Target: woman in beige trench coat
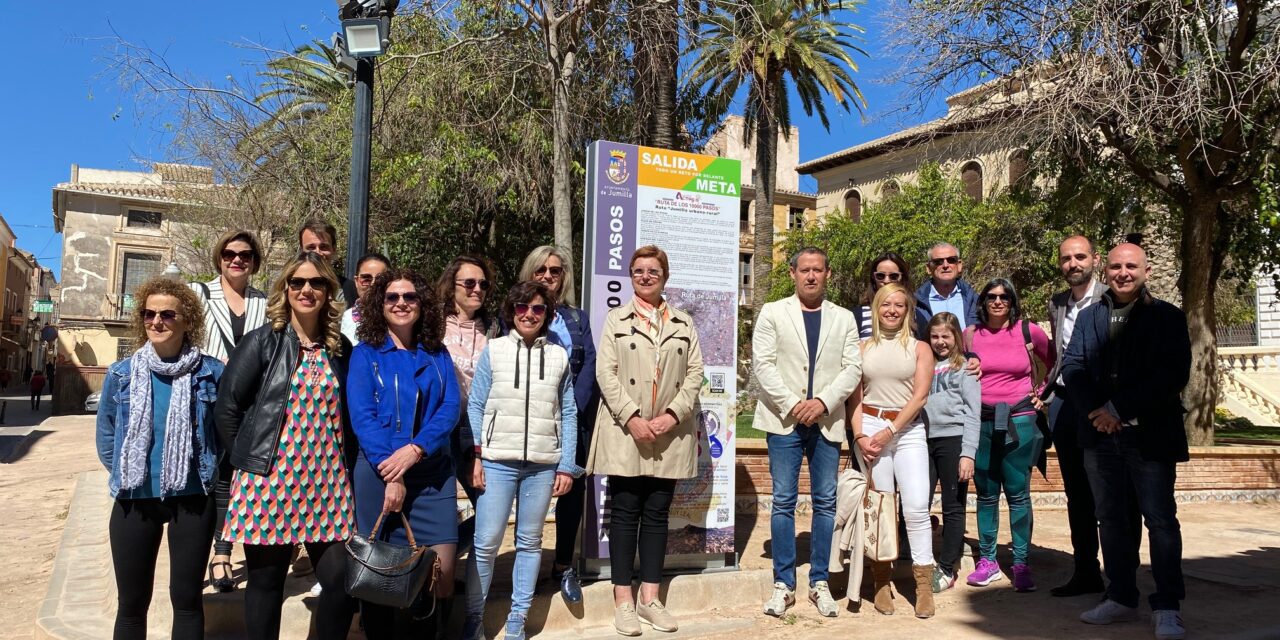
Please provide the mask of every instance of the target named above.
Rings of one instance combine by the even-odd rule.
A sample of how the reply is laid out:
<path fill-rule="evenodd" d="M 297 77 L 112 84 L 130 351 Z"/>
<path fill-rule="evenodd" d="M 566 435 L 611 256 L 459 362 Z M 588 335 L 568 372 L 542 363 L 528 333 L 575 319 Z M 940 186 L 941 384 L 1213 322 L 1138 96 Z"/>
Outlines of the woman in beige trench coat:
<path fill-rule="evenodd" d="M 675 632 L 679 625 L 658 599 L 667 538 L 669 510 L 677 480 L 696 475 L 697 450 L 696 405 L 703 378 L 703 359 L 691 316 L 666 304 L 661 294 L 670 275 L 666 253 L 654 245 L 636 249 L 629 266 L 635 296 L 631 302 L 610 311 L 604 324 L 597 353 L 596 374 L 602 397 L 587 465 L 588 473 L 607 475 L 610 515 L 609 532 L 612 582 L 614 587 L 616 629 L 621 635 L 639 636 L 641 621 L 658 631 Z M 638 608 L 631 592 L 633 564 L 638 548 L 641 578 Z"/>

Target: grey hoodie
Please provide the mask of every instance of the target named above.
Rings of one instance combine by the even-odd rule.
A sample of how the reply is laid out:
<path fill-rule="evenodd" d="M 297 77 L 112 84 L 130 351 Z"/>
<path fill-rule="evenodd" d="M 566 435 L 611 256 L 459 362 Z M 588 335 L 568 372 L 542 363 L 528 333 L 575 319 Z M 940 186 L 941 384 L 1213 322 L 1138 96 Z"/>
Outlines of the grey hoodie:
<path fill-rule="evenodd" d="M 976 377 L 962 369 L 950 370 L 935 374 L 924 410 L 928 438 L 962 436 L 961 457 L 975 458 L 978 446 L 980 422 L 981 387 Z"/>

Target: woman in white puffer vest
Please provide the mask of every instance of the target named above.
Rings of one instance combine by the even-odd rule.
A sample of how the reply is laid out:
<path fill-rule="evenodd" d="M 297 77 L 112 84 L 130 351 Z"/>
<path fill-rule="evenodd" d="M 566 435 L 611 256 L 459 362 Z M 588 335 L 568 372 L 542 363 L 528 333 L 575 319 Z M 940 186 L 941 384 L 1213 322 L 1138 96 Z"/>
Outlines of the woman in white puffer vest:
<path fill-rule="evenodd" d="M 516 556 L 513 569 L 512 605 L 506 624 L 506 639 L 525 639 L 524 622 L 532 599 L 540 564 L 543 525 L 553 496 L 563 495 L 583 469 L 575 465 L 577 438 L 577 411 L 568 354 L 565 349 L 545 339 L 556 306 L 546 287 L 535 282 L 523 282 L 511 289 L 500 311 L 506 326 L 513 328 L 507 335 L 489 341 L 476 366 L 468 402 L 468 413 L 476 450 L 471 485 L 482 492 L 477 499 L 474 546 L 468 566 L 465 640 L 480 637 L 485 602 L 491 582 L 494 563 L 514 501 L 516 505 Z"/>

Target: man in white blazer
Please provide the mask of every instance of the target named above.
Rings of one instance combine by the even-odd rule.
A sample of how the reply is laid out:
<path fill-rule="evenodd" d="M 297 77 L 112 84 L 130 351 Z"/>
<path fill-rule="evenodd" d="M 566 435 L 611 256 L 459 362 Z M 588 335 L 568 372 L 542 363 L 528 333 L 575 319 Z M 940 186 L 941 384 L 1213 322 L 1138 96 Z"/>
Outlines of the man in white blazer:
<path fill-rule="evenodd" d="M 781 616 L 794 604 L 796 553 L 795 516 L 801 460 L 808 458 L 811 485 L 812 519 L 810 550 L 809 599 L 825 617 L 837 616 L 837 607 L 828 587 L 828 567 L 834 527 L 837 476 L 841 446 L 845 439 L 845 401 L 862 379 L 858 328 L 851 312 L 825 299 L 826 288 L 831 272 L 825 251 L 808 246 L 791 257 L 789 264 L 796 295 L 764 305 L 754 328 L 752 364 L 760 391 L 753 426 L 766 433 L 773 490 L 771 520 L 774 590 L 764 607 L 766 615 Z"/>

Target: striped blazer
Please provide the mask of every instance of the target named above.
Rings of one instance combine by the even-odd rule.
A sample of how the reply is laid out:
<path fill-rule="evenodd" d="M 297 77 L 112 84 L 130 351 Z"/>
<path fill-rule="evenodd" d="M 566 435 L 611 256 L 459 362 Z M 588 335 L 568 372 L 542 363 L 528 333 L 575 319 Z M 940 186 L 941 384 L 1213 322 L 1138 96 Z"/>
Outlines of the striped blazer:
<path fill-rule="evenodd" d="M 207 282 L 193 282 L 188 285 L 202 301 L 204 308 L 204 320 L 206 328 L 206 342 L 201 347 L 202 352 L 216 358 L 225 363 L 235 345 L 231 323 L 230 311 L 226 301 L 220 277 Z M 245 293 L 245 320 L 244 335 L 266 323 L 265 313 L 267 298 L 265 293 L 249 285 Z"/>

